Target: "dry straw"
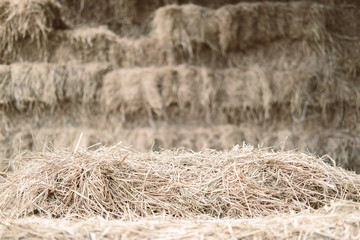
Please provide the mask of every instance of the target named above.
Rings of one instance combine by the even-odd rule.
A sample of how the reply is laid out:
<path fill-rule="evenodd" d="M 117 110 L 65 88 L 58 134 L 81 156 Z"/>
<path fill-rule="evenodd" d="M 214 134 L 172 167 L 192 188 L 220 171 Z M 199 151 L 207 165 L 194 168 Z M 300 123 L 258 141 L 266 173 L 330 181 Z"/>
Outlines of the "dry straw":
<path fill-rule="evenodd" d="M 195 219 L 187 220 L 165 219 L 144 219 L 136 222 L 118 221 L 108 221 L 101 219 L 90 219 L 73 221 L 58 219 L 29 218 L 14 220 L 3 220 L 0 226 L 0 236 L 5 239 L 96 239 L 192 239 L 286 239 L 296 240 L 317 239 L 359 239 L 360 235 L 359 225 L 360 217 L 359 218 L 360 210 L 359 204 L 348 202 L 335 202 L 328 206 L 313 213 L 304 212 L 296 215 L 292 214 L 287 214 L 276 216 L 271 216 L 259 219 L 245 219 L 207 220 Z"/>
<path fill-rule="evenodd" d="M 320 208 L 334 200 L 345 200 L 359 201 L 360 177 L 353 173 L 327 164 L 320 159 L 302 153 L 290 152 L 272 152 L 267 150 L 255 149 L 249 146 L 242 148 L 236 147 L 230 151 L 219 152 L 212 150 L 204 150 L 200 152 L 192 152 L 180 149 L 172 151 L 137 153 L 125 148 L 115 146 L 111 148 L 102 148 L 96 151 L 79 151 L 75 154 L 65 151 L 50 153 L 31 153 L 19 157 L 14 163 L 14 172 L 8 174 L 2 181 L 0 187 L 0 209 L 3 216 L 16 218 L 29 216 L 60 217 L 76 217 L 83 218 L 101 216 L 110 219 L 134 220 L 143 217 L 162 215 L 183 218 L 188 218 L 204 215 L 208 217 L 227 218 L 262 217 L 282 213 L 299 212 L 307 210 L 312 211 Z"/>

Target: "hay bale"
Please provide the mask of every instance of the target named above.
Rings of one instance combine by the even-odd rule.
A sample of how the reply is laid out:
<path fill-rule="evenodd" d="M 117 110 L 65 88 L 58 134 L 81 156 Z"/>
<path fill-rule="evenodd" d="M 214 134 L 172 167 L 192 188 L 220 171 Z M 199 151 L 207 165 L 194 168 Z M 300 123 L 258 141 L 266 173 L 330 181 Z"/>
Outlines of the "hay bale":
<path fill-rule="evenodd" d="M 59 87 L 57 92 L 58 102 L 64 102 L 69 101 L 73 103 L 88 104 L 96 104 L 99 100 L 101 92 L 103 81 L 104 75 L 112 69 L 111 65 L 106 63 L 90 63 L 86 64 L 71 65 L 67 64 L 63 66 L 64 71 L 59 73 L 55 78 L 55 82 Z M 61 64 L 60 67 L 61 70 Z"/>
<path fill-rule="evenodd" d="M 80 65 L 44 64 L 40 63 L 34 64 L 26 63 L 20 64 L 13 64 L 9 66 L 10 72 L 4 79 L 3 84 L 6 84 L 7 89 L 4 90 L 3 104 L 13 104 L 17 109 L 22 111 L 32 109 L 31 107 L 39 104 L 54 107 L 61 104 L 63 102 L 70 101 L 74 103 L 86 103 L 95 102 L 98 97 L 98 92 L 102 84 L 102 77 L 111 67 L 106 64 L 94 64 Z"/>
<path fill-rule="evenodd" d="M 284 69 L 294 68 L 298 65 L 303 65 L 307 63 L 307 68 L 313 68 L 315 65 L 318 68 L 324 67 L 318 63 L 322 63 L 326 60 L 316 47 L 310 45 L 307 41 L 303 40 L 293 41 L 284 39 L 272 42 L 265 45 L 259 45 L 255 48 L 244 49 L 243 51 L 229 51 L 225 57 L 221 52 L 214 51 L 208 47 L 202 46 L 197 47 L 195 51 L 191 56 L 187 50 L 180 47 L 169 48 L 167 45 L 160 42 L 154 37 L 148 36 L 137 39 L 125 38 L 119 38 L 117 42 L 112 45 L 110 55 L 113 63 L 117 66 L 125 68 L 134 67 L 171 66 L 186 64 L 201 67 L 219 68 L 236 67 L 242 68 L 251 66 L 255 64 L 263 65 L 277 69 Z M 345 56 L 339 58 L 335 59 L 345 59 Z M 308 61 L 303 61 L 305 57 Z"/>
<path fill-rule="evenodd" d="M 240 71 L 237 69 L 231 69 L 225 70 L 223 74 L 224 78 L 224 82 L 222 91 L 226 94 L 220 108 L 232 115 L 236 115 L 238 109 L 245 111 L 248 109 L 264 109 L 265 113 L 265 119 L 269 119 L 270 115 L 270 109 L 272 104 L 274 104 L 273 99 L 273 92 L 271 88 L 272 80 L 263 69 L 256 65 L 244 71 Z M 280 102 L 286 102 L 286 99 L 281 99 Z"/>
<path fill-rule="evenodd" d="M 203 43 L 208 45 L 213 50 L 219 50 L 219 41 L 218 37 L 219 35 L 218 20 L 215 15 L 214 11 L 207 8 L 202 7 L 190 4 L 191 5 L 175 6 L 177 5 L 163 7 L 156 11 L 153 22 L 154 28 L 153 33 L 163 44 L 169 44 L 169 47 L 179 45 L 184 48 L 189 50 L 190 53 L 193 53 L 192 46 L 192 42 Z"/>
<path fill-rule="evenodd" d="M 180 62 L 175 60 L 176 52 L 172 52 L 167 49 L 163 47 L 158 43 L 157 39 L 149 37 L 142 37 L 138 39 L 123 38 L 118 39 L 116 43 L 111 46 L 110 54 L 111 60 L 115 65 L 123 68 L 140 67 L 156 66 L 171 65 L 175 65 Z"/>
<path fill-rule="evenodd" d="M 242 3 L 235 6 L 225 6 L 217 10 L 217 15 L 220 22 L 218 28 L 222 30 L 218 38 L 223 51 L 241 49 L 245 49 L 253 47 L 258 44 L 265 44 L 272 41 L 285 38 L 293 40 L 302 39 L 306 39 L 315 42 L 320 41 L 325 36 L 325 15 L 326 9 L 323 5 L 300 2 L 280 3 Z"/>
<path fill-rule="evenodd" d="M 165 148 L 184 147 L 198 151 L 204 148 L 223 149 L 229 149 L 235 144 L 245 142 L 256 145 L 289 149 L 298 149 L 322 156 L 326 154 L 330 155 L 339 165 L 352 170 L 360 171 L 359 159 L 360 143 L 358 121 L 355 114 L 349 109 L 344 112 L 343 121 L 337 111 L 333 110 L 327 116 L 331 121 L 322 120 L 322 112 L 315 108 L 308 108 L 304 121 L 300 123 L 296 123 L 292 120 L 290 112 L 274 108 L 275 114 L 268 120 L 258 118 L 256 112 L 250 111 L 246 114 L 236 116 L 236 111 L 227 114 L 226 110 L 217 114 L 215 110 L 211 116 L 211 105 L 207 116 L 203 113 L 191 116 L 172 118 L 173 111 L 176 115 L 180 109 L 174 109 L 167 111 L 167 119 L 161 120 L 154 114 L 154 119 L 150 121 L 147 115 L 132 114 L 124 120 L 120 112 L 104 114 L 104 105 L 90 103 L 82 105 L 80 98 L 67 104 L 61 103 L 53 108 L 45 108 L 40 111 L 30 111 L 26 113 L 17 111 L 13 112 L 4 108 L 0 118 L 1 127 L 0 134 L 3 138 L 1 151 L 6 158 L 10 158 L 20 150 L 39 151 L 49 149 L 74 148 L 81 133 L 83 133 L 83 139 L 80 146 L 87 147 L 98 143 L 109 146 L 121 141 L 126 145 L 130 145 L 139 150 L 145 151 L 151 149 L 155 143 L 155 148 Z M 232 124 L 228 123 L 236 119 L 240 121 Z M 301 114 L 296 112 L 296 117 L 300 118 Z M 343 124 L 342 128 L 339 123 Z"/>
<path fill-rule="evenodd" d="M 51 47 L 52 45 L 51 53 L 49 58 L 49 62 L 61 62 L 59 63 L 72 62 L 82 63 L 91 62 L 109 62 L 110 58 L 110 50 L 112 45 L 116 43 L 118 36 L 109 30 L 105 27 L 100 27 L 96 28 L 81 28 L 73 30 L 68 30 L 59 32 L 52 40 Z"/>
<path fill-rule="evenodd" d="M 159 92 L 158 85 L 163 78 L 167 79 L 164 81 L 171 81 L 171 74 L 173 73 L 166 68 L 155 69 L 157 68 L 139 69 L 137 68 L 113 71 L 105 76 L 102 95 L 102 101 L 108 112 L 109 111 L 120 111 L 125 118 L 129 115 L 141 112 L 151 114 L 154 112 L 159 115 L 162 114 L 163 108 L 162 98 Z"/>
<path fill-rule="evenodd" d="M 113 31 L 122 36 L 140 36 L 147 33 L 148 23 L 154 13 L 158 8 L 167 6 L 171 4 L 177 4 L 182 5 L 191 3 L 208 8 L 218 8 L 227 4 L 235 4 L 239 2 L 264 2 L 266 1 L 245 1 L 225 0 L 219 1 L 189 0 L 149 0 L 145 3 L 141 0 L 105 0 L 100 3 L 100 2 L 92 0 L 86 0 L 74 2 L 71 0 L 58 0 L 61 4 L 61 14 L 68 23 L 76 27 L 80 26 L 89 25 L 94 26 L 107 25 Z M 338 0 L 334 1 L 324 0 L 319 0 L 313 1 L 305 0 L 305 2 L 316 2 L 329 5 L 334 3 L 340 6 L 347 3 L 350 4 L 357 5 L 356 0 Z M 265 2 L 276 2 L 275 0 L 269 0 Z M 280 2 L 288 2 L 287 0 L 277 1 Z"/>
<path fill-rule="evenodd" d="M 222 103 L 216 97 L 219 91 L 220 84 L 217 80 L 221 80 L 221 76 L 215 79 L 211 70 L 187 66 L 180 66 L 176 67 L 146 68 L 137 68 L 116 70 L 106 75 L 104 81 L 102 96 L 102 102 L 108 112 L 121 112 L 124 118 L 123 121 L 127 119 L 134 119 L 134 116 L 145 115 L 149 119 L 155 119 L 159 118 L 168 119 L 174 119 L 178 117 L 189 119 L 196 115 L 206 115 L 210 118 L 215 112 L 217 105 Z"/>
<path fill-rule="evenodd" d="M 38 47 L 43 46 L 48 41 L 49 37 L 55 30 L 64 28 L 65 26 L 60 17 L 59 7 L 54 0 L 11 0 L 13 1 L 3 0 L 0 4 L 2 22 L 0 25 L 0 31 L 2 35 L 0 43 L 0 52 L 6 51 L 8 53 L 12 52 L 17 53 L 16 45 L 18 42 L 27 41 L 35 42 Z"/>
<path fill-rule="evenodd" d="M 165 45 L 170 47 L 179 46 L 189 51 L 192 56 L 194 53 L 194 46 L 203 44 L 215 51 L 221 51 L 224 53 L 231 50 L 241 50 L 253 47 L 260 44 L 264 44 L 284 38 L 293 40 L 302 39 L 308 39 L 316 42 L 323 38 L 325 29 L 325 8 L 323 5 L 300 2 L 290 3 L 273 3 L 261 2 L 259 3 L 240 3 L 236 5 L 227 5 L 216 10 L 200 7 L 195 5 L 169 6 L 158 9 L 155 13 L 153 23 L 154 27 L 153 34 Z"/>
<path fill-rule="evenodd" d="M 216 98 L 222 90 L 222 86 L 217 80 L 221 81 L 222 74 L 216 78 L 211 75 L 216 74 L 210 70 L 186 66 L 181 66 L 177 67 L 147 68 L 138 69 L 138 68 L 119 70 L 114 71 L 105 76 L 102 96 L 104 105 L 109 112 L 119 111 L 123 114 L 125 118 L 131 118 L 135 114 L 146 114 L 150 119 L 159 117 L 166 118 L 168 116 L 172 118 L 180 116 L 185 118 L 190 116 L 209 113 L 209 118 L 214 110 L 210 109 L 212 106 L 221 108 L 222 99 Z M 233 82 L 238 80 L 232 78 Z"/>
<path fill-rule="evenodd" d="M 81 147 L 86 148 L 94 145 L 103 146 L 109 146 L 122 141 L 125 145 L 133 146 L 135 150 L 145 151 L 156 148 L 163 148 L 167 149 L 183 147 L 195 150 L 200 150 L 204 148 L 225 149 L 229 149 L 235 144 L 245 141 L 253 143 L 260 142 L 256 140 L 261 137 L 258 129 L 257 131 L 254 126 L 248 125 L 241 127 L 237 127 L 233 125 L 221 125 L 210 127 L 182 126 L 171 126 L 164 124 L 157 124 L 156 127 L 142 127 L 126 128 L 107 123 L 107 128 L 102 122 L 97 122 L 98 127 L 91 126 L 85 126 L 88 124 L 82 124 L 78 127 L 67 124 L 63 127 L 56 127 L 55 124 L 38 129 L 29 131 L 22 131 L 21 136 L 28 135 L 32 136 L 31 143 L 32 148 L 21 148 L 20 151 L 29 150 L 33 151 L 48 150 L 53 150 L 67 148 L 74 150 L 80 135 L 83 134 L 80 144 Z M 12 149 L 19 145 L 17 141 L 10 144 L 5 144 Z M 266 142 L 267 147 L 270 142 Z"/>
<path fill-rule="evenodd" d="M 16 108 L 22 110 L 26 110 L 29 106 L 31 109 L 31 103 L 39 102 L 44 103 L 50 105 L 55 105 L 57 100 L 56 99 L 56 89 L 54 81 L 49 81 L 48 77 L 50 73 L 49 72 L 49 67 L 45 64 L 35 64 L 37 65 L 29 64 L 12 64 L 11 67 L 11 82 L 10 93 L 13 102 L 14 100 Z M 27 104 L 30 103 L 30 106 Z"/>
<path fill-rule="evenodd" d="M 3 215 L 9 217 L 43 216 L 52 217 L 84 217 L 102 216 L 108 219 L 136 219 L 143 217 L 160 215 L 189 218 L 202 214 L 212 217 L 228 218 L 261 217 L 281 213 L 300 212 L 305 210 L 314 211 L 335 200 L 348 200 L 359 202 L 360 179 L 358 175 L 327 164 L 320 159 L 302 153 L 290 152 L 270 152 L 248 146 L 241 148 L 236 147 L 230 151 L 220 152 L 212 150 L 204 150 L 197 153 L 181 150 L 143 153 L 137 153 L 127 149 L 116 147 L 104 148 L 94 151 L 79 151 L 75 153 L 64 151 L 49 153 L 32 153 L 20 156 L 17 162 L 18 169 L 6 175 L 6 181 L 0 182 L 0 208 Z"/>
<path fill-rule="evenodd" d="M 89 239 L 89 236 L 94 239 L 143 239 L 147 238 L 158 239 L 171 239 L 175 238 L 184 239 L 288 239 L 294 240 L 306 238 L 309 239 L 323 239 L 330 235 L 332 238 L 341 239 L 345 236 L 350 239 L 356 239 L 360 233 L 358 226 L 360 209 L 358 203 L 344 202 L 336 202 L 313 213 L 304 212 L 296 215 L 292 214 L 286 214 L 257 219 L 195 219 L 179 220 L 171 218 L 149 218 L 134 222 L 122 221 L 110 221 L 102 219 L 89 219 L 73 221 L 64 219 L 27 218 L 23 219 L 6 219 L 0 227 L 0 231 L 3 238 L 10 239 L 30 238 L 35 239 Z"/>
<path fill-rule="evenodd" d="M 10 96 L 9 95 L 9 87 L 11 78 L 11 74 L 10 67 L 6 65 L 0 65 L 0 90 L 1 88 L 0 95 L 0 103 L 1 105 L 9 103 L 11 100 Z"/>
<path fill-rule="evenodd" d="M 147 31 L 148 23 L 152 16 L 154 11 L 160 7 L 172 4 L 187 4 L 191 2 L 208 7 L 218 7 L 224 4 L 230 3 L 234 3 L 234 0 L 220 1 L 213 1 L 209 2 L 203 1 L 159 0 L 149 0 L 146 4 L 140 0 L 106 0 L 100 3 L 98 1 L 90 0 L 85 0 L 81 2 L 74 2 L 70 0 L 60 0 L 63 6 L 61 9 L 63 14 L 72 25 L 89 25 L 93 26 L 108 25 L 111 30 L 122 36 L 139 36 L 144 35 Z"/>
<path fill-rule="evenodd" d="M 113 45 L 117 44 L 119 37 L 105 27 L 100 27 L 96 28 L 82 28 L 71 30 L 59 30 L 49 36 L 48 41 L 41 46 L 37 46 L 34 42 L 24 41 L 16 43 L 17 52 L 6 52 L 0 53 L 1 57 L 0 62 L 4 63 L 23 62 L 36 62 L 59 63 L 73 63 L 77 64 L 95 62 L 108 62 L 112 60 L 111 51 Z"/>
<path fill-rule="evenodd" d="M 62 14 L 71 25 L 80 26 L 88 25 L 96 27 L 103 25 L 107 25 L 113 31 L 119 34 L 128 36 L 129 35 L 141 35 L 143 26 L 138 25 L 145 25 L 152 11 L 159 7 L 161 1 L 157 0 L 152 0 L 149 4 L 138 3 L 138 1 L 120 0 L 106 0 L 101 2 L 92 0 L 85 0 L 81 2 L 74 2 L 71 0 L 59 0 L 62 4 Z"/>

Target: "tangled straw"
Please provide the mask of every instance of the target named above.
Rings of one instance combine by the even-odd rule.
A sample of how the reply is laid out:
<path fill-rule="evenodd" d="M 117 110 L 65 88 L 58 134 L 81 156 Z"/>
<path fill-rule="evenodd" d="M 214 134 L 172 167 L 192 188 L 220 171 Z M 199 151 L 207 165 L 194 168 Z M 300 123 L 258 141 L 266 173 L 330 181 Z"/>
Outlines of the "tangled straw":
<path fill-rule="evenodd" d="M 144 217 L 163 215 L 179 218 L 189 218 L 204 215 L 208 218 L 237 218 L 260 217 L 276 214 L 318 209 L 334 200 L 345 200 L 359 201 L 360 177 L 355 174 L 327 164 L 323 160 L 303 153 L 291 152 L 274 152 L 247 146 L 226 151 L 204 150 L 200 152 L 193 152 L 182 149 L 169 151 L 138 153 L 117 146 L 110 148 L 102 148 L 96 151 L 79 150 L 74 154 L 67 151 L 61 151 L 50 153 L 33 153 L 19 157 L 15 163 L 15 172 L 9 173 L 0 186 L 0 210 L 3 216 L 9 217 L 42 216 L 58 218 L 62 217 L 81 218 L 100 216 L 110 219 L 132 220 Z"/>

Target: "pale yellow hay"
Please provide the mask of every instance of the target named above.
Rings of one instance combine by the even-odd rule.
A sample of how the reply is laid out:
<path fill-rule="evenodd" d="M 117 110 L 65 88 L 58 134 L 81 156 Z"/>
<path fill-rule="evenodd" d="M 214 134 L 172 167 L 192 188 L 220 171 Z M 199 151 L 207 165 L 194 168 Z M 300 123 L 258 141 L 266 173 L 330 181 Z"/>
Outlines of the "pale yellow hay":
<path fill-rule="evenodd" d="M 318 239 L 327 239 L 331 238 L 338 239 L 355 239 L 359 238 L 360 233 L 358 225 L 360 218 L 359 204 L 348 202 L 335 202 L 313 213 L 304 212 L 299 214 L 286 214 L 257 219 L 244 219 L 210 220 L 198 218 L 186 220 L 178 220 L 170 218 L 148 218 L 135 222 L 119 221 L 115 220 L 109 221 L 102 219 L 90 219 L 73 221 L 60 219 L 29 218 L 14 220 L 5 220 L 0 227 L 0 235 L 4 238 L 19 239 L 23 238 L 40 239 L 58 238 L 75 239 L 142 239 L 146 238 L 161 239 L 232 239 L 289 239 L 293 240 Z"/>
<path fill-rule="evenodd" d="M 254 148 L 250 146 L 236 147 L 229 151 L 202 150 L 198 153 L 181 149 L 169 151 L 139 153 L 123 147 L 114 146 L 91 151 L 78 149 L 76 153 L 65 151 L 57 151 L 50 153 L 28 153 L 15 159 L 13 173 L 7 173 L 0 184 L 0 208 L 3 216 L 16 218 L 30 216 L 85 218 L 99 216 L 111 219 L 124 219 L 128 220 L 160 215 L 187 218 L 203 215 L 214 218 L 233 218 L 262 217 L 276 214 L 316 210 L 336 200 L 347 200 L 359 202 L 360 176 L 353 173 L 326 163 L 320 158 L 292 151 L 282 152 Z"/>

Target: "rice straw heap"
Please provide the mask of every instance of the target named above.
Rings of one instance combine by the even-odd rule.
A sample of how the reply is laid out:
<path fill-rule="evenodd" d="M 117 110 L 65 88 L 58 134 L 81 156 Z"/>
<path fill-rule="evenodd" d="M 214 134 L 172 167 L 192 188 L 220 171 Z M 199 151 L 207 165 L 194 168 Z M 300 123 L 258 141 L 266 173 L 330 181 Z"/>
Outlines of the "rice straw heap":
<path fill-rule="evenodd" d="M 71 221 L 64 219 L 54 219 L 32 218 L 5 220 L 0 226 L 0 236 L 5 239 L 25 239 L 29 238 L 34 239 L 109 239 L 200 239 L 287 239 L 295 240 L 318 239 L 357 239 L 360 237 L 359 222 L 360 207 L 358 203 L 344 202 L 337 202 L 326 206 L 313 213 L 289 214 L 285 214 L 277 216 L 271 216 L 259 219 L 247 219 L 205 220 L 200 219 L 184 220 L 180 220 L 165 218 L 145 219 L 135 222 L 119 221 L 115 220 L 111 221 L 106 221 L 102 219 L 89 219 L 81 221 Z"/>
<path fill-rule="evenodd" d="M 163 215 L 181 218 L 190 218 L 203 215 L 207 218 L 237 218 L 262 217 L 282 213 L 312 211 L 336 200 L 351 200 L 359 203 L 360 179 L 358 175 L 328 164 L 322 160 L 302 153 L 290 152 L 273 152 L 246 146 L 242 148 L 236 147 L 230 151 L 204 150 L 200 152 L 181 150 L 141 153 L 137 153 L 124 148 L 114 146 L 110 148 L 102 148 L 96 151 L 83 150 L 73 153 L 66 151 L 50 153 L 31 153 L 20 156 L 13 164 L 14 172 L 7 174 L 0 186 L 0 210 L 3 216 L 15 218 L 30 216 L 84 218 L 100 216 L 110 219 L 132 220 L 144 217 Z"/>

